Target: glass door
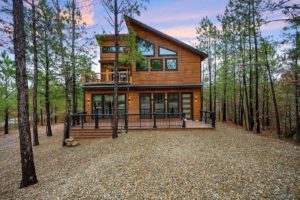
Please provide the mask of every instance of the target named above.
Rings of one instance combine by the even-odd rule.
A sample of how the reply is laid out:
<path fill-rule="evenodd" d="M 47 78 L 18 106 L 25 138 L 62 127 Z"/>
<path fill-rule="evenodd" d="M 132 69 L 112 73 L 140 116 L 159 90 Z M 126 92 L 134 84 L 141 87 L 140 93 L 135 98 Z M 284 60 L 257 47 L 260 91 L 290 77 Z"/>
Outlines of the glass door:
<path fill-rule="evenodd" d="M 193 114 L 192 93 L 183 93 L 181 94 L 182 108 L 182 112 L 185 113 L 185 117 L 188 119 L 192 119 L 193 118 Z"/>

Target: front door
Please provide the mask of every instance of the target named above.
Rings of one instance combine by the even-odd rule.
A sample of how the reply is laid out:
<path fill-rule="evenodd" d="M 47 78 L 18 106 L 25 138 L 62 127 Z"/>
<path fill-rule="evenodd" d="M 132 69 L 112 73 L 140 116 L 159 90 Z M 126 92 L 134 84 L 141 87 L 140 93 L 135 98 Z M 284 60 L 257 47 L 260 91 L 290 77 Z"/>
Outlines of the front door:
<path fill-rule="evenodd" d="M 183 93 L 181 94 L 181 98 L 182 104 L 181 102 L 182 108 L 182 112 L 185 113 L 185 117 L 188 119 L 193 119 L 193 108 L 192 93 Z"/>

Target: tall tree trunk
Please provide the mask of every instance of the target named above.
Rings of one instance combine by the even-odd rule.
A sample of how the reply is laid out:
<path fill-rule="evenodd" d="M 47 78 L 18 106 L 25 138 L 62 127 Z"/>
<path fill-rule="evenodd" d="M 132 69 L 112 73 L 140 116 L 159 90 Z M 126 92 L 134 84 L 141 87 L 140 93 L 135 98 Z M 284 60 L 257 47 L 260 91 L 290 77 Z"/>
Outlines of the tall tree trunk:
<path fill-rule="evenodd" d="M 266 62 L 266 66 L 268 73 L 269 79 L 272 95 L 273 102 L 274 106 L 276 122 L 276 134 L 279 139 L 281 136 L 280 126 L 280 122 L 278 108 L 276 97 L 275 91 L 272 78 L 269 64 L 268 59 L 268 54 L 267 47 L 264 48 L 265 52 Z"/>
<path fill-rule="evenodd" d="M 4 130 L 4 134 L 8 134 L 9 132 L 9 114 L 8 110 L 9 112 L 8 107 L 6 107 L 5 111 L 5 115 Z"/>
<path fill-rule="evenodd" d="M 211 48 L 210 36 L 209 35 L 208 50 L 209 53 L 208 58 L 208 66 L 209 70 L 208 68 L 209 72 L 209 110 L 211 113 L 212 109 L 212 73 L 211 58 L 211 52 L 210 48 Z"/>
<path fill-rule="evenodd" d="M 119 77 L 118 73 L 119 59 L 119 35 L 118 8 L 118 1 L 116 0 L 114 0 L 114 18 L 115 22 L 114 26 L 115 36 L 115 46 L 116 50 L 115 54 L 114 73 L 114 94 L 113 99 L 114 107 L 113 112 L 114 110 L 113 123 L 113 129 L 112 138 L 114 138 L 118 137 L 118 100 L 118 81 Z"/>
<path fill-rule="evenodd" d="M 299 81 L 300 81 L 298 77 L 300 75 L 296 72 L 300 70 L 299 69 L 297 70 L 295 70 L 295 76 L 294 74 L 295 80 L 295 106 L 296 128 L 296 136 L 295 138 L 297 142 L 300 142 L 300 124 L 299 107 L 299 100 L 298 100 L 300 92 L 300 88 L 299 83 L 300 85 Z M 296 61 L 296 65 L 297 67 L 297 63 Z"/>
<path fill-rule="evenodd" d="M 61 21 L 60 15 L 61 11 L 60 7 L 59 2 L 60 1 L 56 0 L 55 5 L 56 9 L 57 29 L 59 37 L 59 47 L 61 59 L 61 68 L 63 72 L 65 81 L 65 103 L 66 107 L 64 121 L 64 130 L 63 137 L 62 146 L 66 146 L 65 138 L 66 139 L 70 138 L 69 137 L 70 127 L 70 114 L 71 110 L 70 87 L 70 80 L 69 71 L 70 70 L 66 69 L 65 62 L 65 51 L 63 43 L 64 36 L 62 31 L 62 27 L 63 25 Z"/>
<path fill-rule="evenodd" d="M 32 0 L 32 35 L 33 49 L 33 53 L 34 71 L 33 90 L 33 101 L 32 105 L 33 113 L 33 145 L 35 146 L 39 145 L 38 132 L 38 126 L 37 103 L 37 96 L 38 76 L 38 64 L 37 47 L 36 26 L 35 7 L 35 2 L 36 1 Z"/>
<path fill-rule="evenodd" d="M 46 135 L 48 136 L 52 136 L 51 121 L 50 107 L 49 90 L 49 72 L 50 74 L 49 65 L 50 65 L 49 58 L 49 54 L 47 33 L 45 29 L 44 35 L 45 33 L 44 49 L 45 47 L 45 102 L 46 120 Z"/>
<path fill-rule="evenodd" d="M 235 64 L 236 65 L 235 61 L 234 59 L 233 67 L 233 73 L 234 77 L 233 80 L 234 78 L 233 82 L 234 80 L 233 85 L 233 107 L 234 117 L 233 115 L 234 121 L 233 119 L 235 125 L 239 124 L 237 122 L 237 113 L 236 109 L 237 107 L 236 103 L 237 105 L 236 100 L 236 68 Z M 235 51 L 234 53 L 234 58 L 235 60 Z"/>
<path fill-rule="evenodd" d="M 222 122 L 223 122 L 227 120 L 227 45 L 225 40 L 224 60 L 224 83 L 223 94 L 223 98 L 222 115 Z"/>
<path fill-rule="evenodd" d="M 215 90 L 217 90 L 216 86 L 217 87 L 216 85 L 217 81 L 216 82 L 217 72 L 217 57 L 215 54 L 214 72 L 214 106 L 213 110 L 215 113 L 216 116 L 216 101 L 217 91 Z M 215 46 L 216 48 L 216 43 Z M 216 50 L 215 51 L 216 53 Z"/>
<path fill-rule="evenodd" d="M 43 118 L 43 110 L 44 109 L 40 108 L 40 125 L 43 126 L 44 119 Z"/>
<path fill-rule="evenodd" d="M 249 1 L 249 6 L 248 11 L 249 9 L 248 23 L 248 27 L 249 45 L 249 131 L 253 131 L 254 123 L 254 116 L 253 101 L 253 97 L 252 80 L 253 73 L 252 68 L 252 46 L 251 29 L 251 1 Z"/>
<path fill-rule="evenodd" d="M 14 32 L 13 36 L 14 42 L 14 49 L 16 68 L 16 82 L 18 94 L 18 125 L 19 129 L 20 149 L 21 157 L 22 175 L 22 179 L 20 184 L 20 188 L 21 188 L 37 183 L 37 179 L 35 169 L 32 147 L 30 129 L 28 97 L 28 88 L 26 67 L 25 46 L 24 14 L 23 1 L 21 0 L 13 0 L 13 22 Z"/>
<path fill-rule="evenodd" d="M 256 16 L 255 9 L 255 1 L 253 0 L 252 3 L 252 12 L 253 30 L 254 43 L 255 55 L 255 109 L 256 129 L 256 133 L 260 133 L 260 127 L 259 110 L 259 93 L 258 89 L 259 85 L 259 72 L 258 55 L 258 46 L 256 29 L 255 14 Z"/>
<path fill-rule="evenodd" d="M 72 0 L 72 42 L 71 47 L 72 51 L 71 53 L 72 71 L 72 94 L 73 108 L 72 112 L 75 113 L 77 113 L 77 106 L 76 89 L 76 74 L 75 57 L 75 23 L 75 0 Z"/>

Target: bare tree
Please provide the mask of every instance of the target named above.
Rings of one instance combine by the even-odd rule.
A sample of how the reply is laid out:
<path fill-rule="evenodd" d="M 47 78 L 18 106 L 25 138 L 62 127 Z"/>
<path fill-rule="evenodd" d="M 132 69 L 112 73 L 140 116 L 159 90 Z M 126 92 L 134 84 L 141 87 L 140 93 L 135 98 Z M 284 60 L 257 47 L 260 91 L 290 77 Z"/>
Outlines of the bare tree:
<path fill-rule="evenodd" d="M 114 102 L 113 111 L 113 129 L 112 138 L 114 138 L 118 137 L 118 100 L 117 102 L 118 94 L 118 84 L 119 76 L 118 78 L 119 56 L 119 34 L 122 28 L 122 24 L 123 24 L 125 19 L 124 16 L 126 15 L 131 16 L 140 14 L 140 10 L 141 8 L 145 8 L 143 3 L 149 1 L 147 0 L 101 0 L 101 2 L 106 11 L 107 15 L 106 19 L 114 29 L 115 41 L 115 49 L 116 47 L 114 66 L 114 85 L 113 104 Z"/>
<path fill-rule="evenodd" d="M 16 79 L 18 95 L 18 123 L 19 127 L 20 149 L 21 156 L 22 174 L 22 179 L 20 184 L 20 188 L 28 186 L 34 184 L 38 182 L 35 170 L 31 139 L 30 130 L 30 126 L 28 106 L 28 88 L 26 67 L 25 46 L 24 14 L 23 1 L 21 0 L 13 0 L 13 10 L 14 32 L 13 36 L 14 40 L 14 48 L 16 67 Z"/>

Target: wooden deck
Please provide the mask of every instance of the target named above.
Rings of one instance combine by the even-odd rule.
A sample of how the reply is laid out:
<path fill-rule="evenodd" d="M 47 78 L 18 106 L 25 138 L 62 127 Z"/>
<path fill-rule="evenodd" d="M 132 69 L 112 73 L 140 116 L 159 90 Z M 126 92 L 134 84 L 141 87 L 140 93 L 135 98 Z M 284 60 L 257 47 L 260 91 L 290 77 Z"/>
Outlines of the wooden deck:
<path fill-rule="evenodd" d="M 184 129 L 181 124 L 175 123 L 168 125 L 161 124 L 157 123 L 157 128 L 153 128 L 152 125 L 153 123 L 149 121 L 144 121 L 138 124 L 133 125 L 129 125 L 128 130 L 128 131 L 133 130 L 141 130 L 158 131 L 171 130 L 175 131 L 183 130 L 204 129 L 209 129 L 214 130 L 214 128 L 209 124 L 205 124 L 204 122 L 198 121 L 193 121 L 190 120 L 186 121 L 186 126 Z M 99 128 L 97 129 L 96 130 L 93 123 L 85 123 L 83 128 L 80 126 L 75 126 L 71 127 L 70 136 L 71 136 L 76 139 L 100 138 L 110 138 L 112 135 L 112 130 L 111 125 L 109 122 L 105 123 L 100 124 Z M 123 122 L 119 123 L 119 128 L 120 132 L 125 132 L 124 126 Z"/>

